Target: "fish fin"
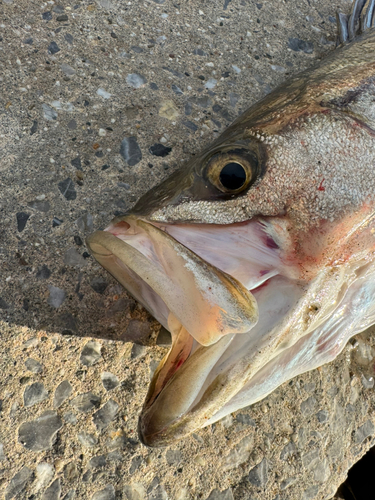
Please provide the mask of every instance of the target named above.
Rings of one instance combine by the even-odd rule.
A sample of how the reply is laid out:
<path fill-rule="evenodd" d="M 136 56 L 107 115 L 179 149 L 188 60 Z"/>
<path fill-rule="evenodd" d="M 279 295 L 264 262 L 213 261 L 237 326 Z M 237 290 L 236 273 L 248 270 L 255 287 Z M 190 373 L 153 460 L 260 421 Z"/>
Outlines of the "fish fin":
<path fill-rule="evenodd" d="M 350 15 L 348 16 L 339 12 L 336 13 L 338 27 L 337 42 L 338 45 L 344 44 L 351 41 L 368 29 L 374 26 L 375 0 L 354 0 L 352 6 Z"/>

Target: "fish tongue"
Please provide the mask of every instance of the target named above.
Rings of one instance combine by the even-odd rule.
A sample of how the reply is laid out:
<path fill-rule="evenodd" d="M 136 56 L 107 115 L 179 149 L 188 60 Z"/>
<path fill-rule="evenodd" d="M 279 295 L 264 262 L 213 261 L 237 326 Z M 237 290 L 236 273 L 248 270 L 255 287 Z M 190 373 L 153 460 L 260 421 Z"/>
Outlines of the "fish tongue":
<path fill-rule="evenodd" d="M 99 262 L 105 265 L 104 259 L 109 263 L 109 256 L 113 256 L 110 271 L 114 276 L 121 273 L 121 266 L 115 262 L 122 262 L 133 274 L 137 276 L 160 297 L 169 310 L 194 339 L 203 345 L 211 345 L 227 334 L 248 332 L 258 321 L 258 309 L 256 301 L 253 296 L 240 282 L 201 259 L 194 253 L 163 231 L 146 222 L 132 217 L 126 218 L 127 226 L 124 237 L 120 235 L 120 228 L 115 226 L 107 231 L 98 231 L 91 236 L 88 242 L 93 253 Z M 140 233 L 147 237 L 149 247 L 145 250 L 145 245 L 138 242 L 145 240 Z M 126 280 L 121 280 L 126 288 Z M 142 250 L 147 252 L 147 256 L 143 255 Z"/>

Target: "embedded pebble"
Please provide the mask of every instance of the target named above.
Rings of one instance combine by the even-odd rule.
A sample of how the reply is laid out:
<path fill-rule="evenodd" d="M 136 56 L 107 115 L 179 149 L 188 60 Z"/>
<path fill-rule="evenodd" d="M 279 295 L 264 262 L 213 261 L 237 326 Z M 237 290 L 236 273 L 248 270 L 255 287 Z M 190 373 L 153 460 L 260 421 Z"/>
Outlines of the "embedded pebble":
<path fill-rule="evenodd" d="M 368 378 L 366 378 L 362 373 L 361 376 L 361 380 L 362 384 L 365 389 L 372 389 L 374 386 L 374 379 L 372 376 Z"/>
<path fill-rule="evenodd" d="M 172 148 L 164 146 L 163 144 L 157 143 L 155 144 L 149 148 L 149 151 L 152 155 L 160 157 L 166 157 L 172 150 Z"/>
<path fill-rule="evenodd" d="M 36 279 L 42 280 L 46 280 L 47 279 L 51 276 L 51 271 L 45 264 L 38 268 L 38 269 L 36 273 Z"/>
<path fill-rule="evenodd" d="M 76 222 L 78 229 L 84 233 L 85 232 L 89 231 L 91 232 L 94 228 L 94 222 L 91 214 L 87 212 L 84 214 L 76 220 Z"/>
<path fill-rule="evenodd" d="M 94 493 L 92 497 L 91 496 L 91 500 L 115 500 L 115 490 L 113 486 L 112 485 L 108 485 L 103 489 Z"/>
<path fill-rule="evenodd" d="M 234 498 L 231 487 L 226 490 L 222 491 L 221 491 L 217 489 L 212 490 L 210 494 L 207 499 L 208 500 L 234 500 Z"/>
<path fill-rule="evenodd" d="M 64 221 L 56 217 L 53 217 L 52 223 L 52 227 L 56 227 L 60 226 L 63 222 Z"/>
<path fill-rule="evenodd" d="M 146 352 L 146 350 L 145 346 L 137 344 L 133 344 L 131 351 L 131 358 L 134 359 L 142 355 Z"/>
<path fill-rule="evenodd" d="M 140 88 L 144 86 L 147 82 L 147 79 L 143 76 L 139 74 L 135 73 L 131 74 L 128 74 L 126 78 L 126 82 L 131 86 L 134 88 Z"/>
<path fill-rule="evenodd" d="M 180 450 L 176 450 L 168 449 L 166 453 L 166 460 L 169 465 L 178 464 L 182 459 L 182 455 Z"/>
<path fill-rule="evenodd" d="M 43 116 L 46 120 L 52 121 L 57 119 L 58 115 L 56 111 L 51 107 L 44 103 L 42 104 Z"/>
<path fill-rule="evenodd" d="M 316 496 L 319 490 L 319 486 L 317 485 L 310 487 L 305 490 L 302 497 L 302 500 L 313 500 Z"/>
<path fill-rule="evenodd" d="M 60 50 L 60 49 L 55 41 L 52 41 L 49 45 L 47 50 L 48 50 L 49 53 L 53 55 L 59 52 Z"/>
<path fill-rule="evenodd" d="M 108 286 L 108 282 L 103 277 L 99 276 L 100 277 L 95 277 L 90 281 L 90 285 L 93 289 L 96 292 L 100 294 L 104 294 L 105 291 Z"/>
<path fill-rule="evenodd" d="M 119 385 L 119 381 L 117 376 L 109 372 L 103 372 L 101 375 L 101 379 L 103 386 L 107 392 L 114 389 Z"/>
<path fill-rule="evenodd" d="M 65 252 L 64 259 L 64 263 L 67 265 L 74 266 L 83 267 L 87 265 L 87 263 L 83 256 L 79 254 L 79 252 L 73 247 L 72 247 Z"/>
<path fill-rule="evenodd" d="M 54 467 L 50 464 L 46 462 L 40 462 L 36 467 L 36 477 L 35 490 L 38 491 L 41 489 L 46 487 L 52 480 L 54 476 L 55 472 L 55 471 Z"/>
<path fill-rule="evenodd" d="M 252 469 L 250 471 L 248 475 L 248 480 L 254 485 L 258 487 L 264 487 L 268 481 L 268 475 L 269 465 L 266 458 L 264 458 L 259 464 Z"/>
<path fill-rule="evenodd" d="M 43 370 L 43 366 L 36 360 L 32 358 L 28 358 L 25 362 L 25 365 L 27 369 L 28 370 L 35 374 L 41 373 Z"/>
<path fill-rule="evenodd" d="M 291 477 L 282 481 L 280 485 L 280 490 L 283 491 L 289 487 L 290 486 L 294 484 L 297 480 L 297 478 L 295 477 Z"/>
<path fill-rule="evenodd" d="M 29 407 L 39 403 L 44 400 L 48 398 L 48 393 L 45 388 L 43 384 L 39 382 L 36 382 L 26 387 L 23 395 L 24 405 L 25 407 Z"/>
<path fill-rule="evenodd" d="M 90 411 L 95 408 L 97 408 L 100 406 L 101 398 L 97 396 L 91 392 L 87 392 L 79 395 L 70 401 L 70 404 L 78 411 L 82 413 L 86 413 Z"/>
<path fill-rule="evenodd" d="M 173 92 L 177 95 L 183 95 L 183 90 L 182 92 L 181 88 L 174 84 L 173 83 L 172 88 Z"/>
<path fill-rule="evenodd" d="M 353 439 L 355 444 L 359 444 L 364 441 L 367 437 L 372 436 L 374 433 L 375 428 L 374 425 L 371 420 L 367 420 L 366 422 L 355 431 Z"/>
<path fill-rule="evenodd" d="M 67 398 L 71 395 L 73 389 L 69 381 L 67 380 L 63 380 L 57 387 L 55 391 L 53 403 L 53 407 L 57 409 L 58 408 L 62 405 Z"/>
<path fill-rule="evenodd" d="M 71 482 L 75 480 L 79 477 L 79 471 L 78 471 L 75 463 L 74 462 L 70 462 L 66 464 L 64 468 L 64 476 L 67 481 Z"/>
<path fill-rule="evenodd" d="M 150 327 L 150 323 L 134 319 L 130 321 L 126 330 L 126 340 L 128 341 L 146 343 L 152 333 Z"/>
<path fill-rule="evenodd" d="M 91 469 L 101 468 L 106 466 L 106 456 L 104 455 L 100 455 L 91 458 L 88 463 L 88 468 Z"/>
<path fill-rule="evenodd" d="M 97 91 L 97 95 L 98 95 L 104 98 L 105 99 L 109 99 L 111 96 L 111 94 L 104 89 L 103 88 L 99 88 Z"/>
<path fill-rule="evenodd" d="M 312 42 L 308 42 L 297 38 L 289 38 L 288 43 L 288 47 L 292 50 L 298 52 L 302 51 L 308 54 L 312 53 L 314 49 L 313 43 Z"/>
<path fill-rule="evenodd" d="M 189 120 L 185 120 L 181 122 L 184 125 L 189 129 L 193 131 L 197 131 L 198 130 L 198 126 L 194 123 Z"/>
<path fill-rule="evenodd" d="M 78 433 L 77 437 L 81 444 L 87 448 L 91 448 L 96 446 L 98 442 L 98 440 L 94 435 L 84 431 L 79 433 Z"/>
<path fill-rule="evenodd" d="M 57 308 L 61 306 L 65 300 L 66 298 L 66 292 L 58 287 L 57 287 L 50 285 L 48 286 L 49 292 L 49 296 L 47 300 L 47 303 L 51 306 L 55 308 Z"/>
<path fill-rule="evenodd" d="M 243 463 L 245 463 L 248 459 L 252 450 L 254 441 L 252 436 L 245 436 L 238 444 L 231 448 L 231 449 L 224 459 L 222 469 L 226 471 L 237 467 Z"/>
<path fill-rule="evenodd" d="M 301 413 L 305 416 L 309 416 L 313 413 L 317 402 L 315 398 L 312 396 L 306 400 L 301 403 Z"/>
<path fill-rule="evenodd" d="M 62 500 L 74 500 L 76 497 L 76 490 L 72 489 L 70 490 L 69 490 L 63 498 Z"/>
<path fill-rule="evenodd" d="M 1 442 L 0 445 L 0 461 L 5 461 L 7 458 L 4 452 L 4 446 Z"/>
<path fill-rule="evenodd" d="M 173 101 L 167 100 L 168 101 L 163 101 L 160 103 L 159 112 L 159 116 L 160 116 L 172 121 L 176 120 L 179 115 L 179 112 Z"/>
<path fill-rule="evenodd" d="M 45 201 L 35 200 L 34 201 L 28 202 L 27 205 L 31 208 L 37 210 L 41 212 L 47 213 L 49 211 L 51 207 L 49 201 Z"/>
<path fill-rule="evenodd" d="M 330 468 L 328 462 L 326 458 L 322 459 L 324 460 L 319 460 L 312 469 L 314 477 L 314 480 L 319 483 L 324 483 L 329 479 L 330 473 Z"/>
<path fill-rule="evenodd" d="M 170 333 L 166 328 L 162 327 L 159 332 L 156 342 L 156 345 L 163 347 L 169 347 L 171 344 L 171 335 Z"/>
<path fill-rule="evenodd" d="M 11 500 L 23 490 L 29 481 L 31 481 L 33 477 L 33 471 L 26 466 L 24 466 L 19 472 L 12 477 L 8 486 L 5 491 L 5 500 Z"/>
<path fill-rule="evenodd" d="M 297 453 L 297 449 L 295 444 L 293 442 L 289 442 L 283 449 L 280 454 L 280 459 L 282 460 L 286 460 Z"/>
<path fill-rule="evenodd" d="M 217 80 L 213 78 L 209 78 L 205 85 L 206 90 L 207 89 L 211 89 L 215 87 L 217 83 Z"/>
<path fill-rule="evenodd" d="M 71 76 L 75 74 L 75 72 L 74 68 L 69 65 L 65 63 L 62 63 L 60 67 L 63 73 L 67 76 Z"/>
<path fill-rule="evenodd" d="M 102 359 L 101 354 L 101 350 L 102 346 L 99 342 L 95 341 L 90 341 L 85 344 L 82 350 L 81 354 L 80 359 L 81 364 L 85 366 L 92 366 L 98 362 Z"/>
<path fill-rule="evenodd" d="M 120 148 L 120 154 L 125 160 L 129 166 L 134 166 L 140 162 L 142 158 L 142 153 L 138 144 L 136 137 L 130 136 L 131 137 L 126 137 L 122 140 Z"/>
<path fill-rule="evenodd" d="M 74 414 L 73 412 L 67 412 L 63 414 L 63 418 L 66 423 L 71 423 L 69 424 L 75 425 L 77 422 L 77 418 Z"/>
<path fill-rule="evenodd" d="M 73 181 L 69 178 L 68 178 L 63 181 L 59 182 L 58 186 L 59 190 L 64 197 L 68 200 L 75 200 L 77 195 L 74 185 Z"/>
<path fill-rule="evenodd" d="M 23 212 L 19 212 L 16 214 L 17 224 L 17 228 L 18 232 L 22 232 L 26 226 L 26 224 L 29 218 L 30 218 L 30 214 Z"/>
<path fill-rule="evenodd" d="M 165 488 L 161 485 L 157 485 L 155 489 L 152 490 L 148 497 L 148 500 L 168 500 L 168 496 L 165 490 Z"/>
<path fill-rule="evenodd" d="M 119 407 L 118 403 L 111 399 L 104 405 L 104 406 L 93 415 L 93 421 L 98 431 L 100 431 L 106 428 L 114 419 L 118 411 Z"/>
<path fill-rule="evenodd" d="M 318 419 L 319 423 L 324 423 L 329 420 L 329 415 L 328 411 L 324 410 L 320 410 L 316 415 L 317 419 Z"/>
<path fill-rule="evenodd" d="M 145 500 L 146 498 L 146 491 L 144 487 L 141 483 L 133 483 L 129 485 L 125 485 L 123 488 L 123 492 L 126 500 Z"/>
<path fill-rule="evenodd" d="M 58 477 L 45 491 L 41 499 L 42 500 L 58 500 L 60 499 L 61 491 L 61 487 L 60 480 Z"/>
<path fill-rule="evenodd" d="M 23 423 L 19 428 L 18 435 L 18 441 L 26 448 L 33 451 L 41 451 L 50 449 L 52 447 L 56 434 L 61 428 L 63 424 L 61 419 L 55 411 L 48 410 L 35 420 Z"/>

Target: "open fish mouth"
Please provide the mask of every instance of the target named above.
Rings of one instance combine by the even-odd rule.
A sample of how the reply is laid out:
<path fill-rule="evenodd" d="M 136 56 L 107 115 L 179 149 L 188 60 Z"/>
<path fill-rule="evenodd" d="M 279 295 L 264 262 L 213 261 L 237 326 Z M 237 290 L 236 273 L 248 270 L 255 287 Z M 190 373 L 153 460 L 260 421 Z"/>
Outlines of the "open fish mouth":
<path fill-rule="evenodd" d="M 104 231 L 96 231 L 87 241 L 95 258 L 172 334 L 172 347 L 159 365 L 152 379 L 139 421 L 139 434 L 143 443 L 149 446 L 163 446 L 221 418 L 229 413 L 263 398 L 284 381 L 334 358 L 343 347 L 347 338 L 335 328 L 326 327 L 326 334 L 319 328 L 339 305 L 346 294 L 349 284 L 360 276 L 353 269 L 352 278 L 344 266 L 326 268 L 310 282 L 300 279 L 296 265 L 286 259 L 265 221 L 253 219 L 249 222 L 229 225 L 151 223 L 134 215 L 115 219 Z"/>

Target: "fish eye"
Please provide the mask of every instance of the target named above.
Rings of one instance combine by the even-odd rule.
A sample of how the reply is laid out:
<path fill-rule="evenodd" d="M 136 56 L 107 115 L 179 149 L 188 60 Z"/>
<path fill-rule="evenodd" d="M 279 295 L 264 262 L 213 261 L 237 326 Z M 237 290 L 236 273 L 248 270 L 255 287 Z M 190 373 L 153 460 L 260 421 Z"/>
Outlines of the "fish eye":
<path fill-rule="evenodd" d="M 232 150 L 216 153 L 207 162 L 204 175 L 215 187 L 224 193 L 229 194 L 236 194 L 241 192 L 250 186 L 258 178 L 258 160 L 255 153 L 246 149 L 240 148 Z"/>
<path fill-rule="evenodd" d="M 220 182 L 225 189 L 232 190 L 237 190 L 241 188 L 245 184 L 246 180 L 246 172 L 244 168 L 240 163 L 232 161 L 227 163 L 222 169 L 219 175 Z"/>

